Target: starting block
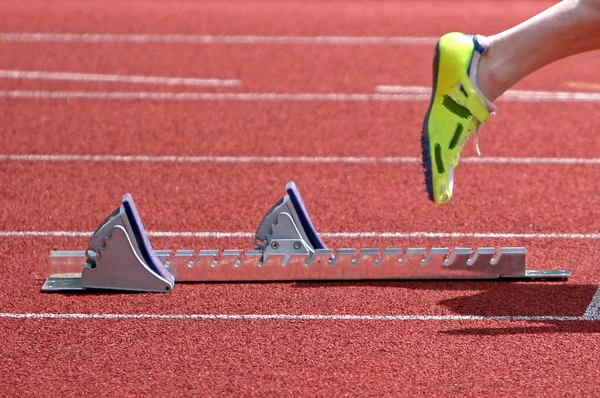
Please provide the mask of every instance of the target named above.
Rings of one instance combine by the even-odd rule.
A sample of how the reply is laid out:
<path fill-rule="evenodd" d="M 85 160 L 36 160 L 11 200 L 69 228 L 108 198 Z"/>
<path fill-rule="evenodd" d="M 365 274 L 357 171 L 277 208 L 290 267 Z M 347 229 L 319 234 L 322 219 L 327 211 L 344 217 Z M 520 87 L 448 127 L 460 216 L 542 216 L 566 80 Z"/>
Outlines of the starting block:
<path fill-rule="evenodd" d="M 253 249 L 154 250 L 151 244 L 131 195 L 124 194 L 121 205 L 104 220 L 92 235 L 86 251 L 51 251 L 49 257 L 49 275 L 41 290 L 45 292 L 70 291 L 97 289 L 150 292 L 171 292 L 176 282 L 226 282 L 360 280 L 492 280 L 496 279 L 521 280 L 566 280 L 572 273 L 568 270 L 526 270 L 526 248 L 520 247 L 440 248 L 342 248 L 335 250 L 326 247 L 315 228 L 296 185 L 291 181 L 286 187 L 286 195 L 267 212 L 256 230 Z"/>

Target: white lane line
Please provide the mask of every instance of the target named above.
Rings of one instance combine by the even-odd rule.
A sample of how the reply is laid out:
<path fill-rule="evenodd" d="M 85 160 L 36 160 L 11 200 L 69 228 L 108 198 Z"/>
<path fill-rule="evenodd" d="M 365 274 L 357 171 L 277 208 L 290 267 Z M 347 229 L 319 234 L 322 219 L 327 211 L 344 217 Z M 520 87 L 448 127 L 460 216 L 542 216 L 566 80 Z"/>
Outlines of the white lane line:
<path fill-rule="evenodd" d="M 506 101 L 537 102 L 559 101 L 560 102 L 572 101 L 581 102 L 593 102 L 600 101 L 600 93 L 562 91 L 520 90 L 509 90 L 497 100 Z M 431 94 L 431 87 L 425 86 L 382 85 L 375 86 L 375 92 L 385 94 L 409 94 L 418 95 Z"/>
<path fill-rule="evenodd" d="M 125 155 L 48 154 L 0 154 L 0 161 L 29 162 L 104 162 L 127 163 L 291 163 L 324 164 L 328 163 L 341 164 L 360 164 L 379 163 L 402 164 L 420 164 L 421 158 L 404 156 L 396 157 L 324 156 L 299 156 L 295 157 L 281 156 L 183 156 Z M 486 164 L 538 165 L 600 165 L 600 158 L 561 158 L 527 157 L 461 157 L 461 163 Z"/>
<path fill-rule="evenodd" d="M 83 99 L 106 100 L 179 100 L 212 101 L 226 100 L 237 101 L 320 101 L 341 102 L 402 101 L 418 101 L 428 99 L 430 95 L 414 94 L 382 94 L 360 93 L 254 93 L 247 92 L 231 93 L 185 92 L 152 92 L 146 91 L 132 92 L 70 91 L 49 91 L 27 90 L 16 90 L 12 91 L 1 90 L 0 97 L 7 98 L 42 99 Z"/>
<path fill-rule="evenodd" d="M 1 90 L 0 97 L 6 98 L 41 99 L 82 99 L 105 100 L 177 100 L 210 101 L 314 101 L 341 102 L 387 102 L 410 101 L 426 101 L 430 100 L 430 95 L 421 93 L 290 93 L 248 92 L 226 93 L 188 92 L 160 92 L 140 91 L 136 92 L 96 91 L 54 91 L 32 90 Z M 529 91 L 522 90 L 516 93 L 506 94 L 499 100 L 517 102 L 600 102 L 600 93 L 577 92 Z"/>
<path fill-rule="evenodd" d="M 15 42 L 52 42 L 75 43 L 79 42 L 90 43 L 133 43 L 137 44 L 158 43 L 207 44 L 279 44 L 314 45 L 431 45 L 437 42 L 438 38 L 432 37 L 397 36 L 298 36 L 276 35 L 193 35 L 171 34 L 121 34 L 99 33 L 48 33 L 40 32 L 34 33 L 0 32 L 0 41 Z"/>
<path fill-rule="evenodd" d="M 148 76 L 101 74 L 84 73 L 68 72 L 28 71 L 22 70 L 0 70 L 0 78 L 11 79 L 27 79 L 50 80 L 93 82 L 128 83 L 156 84 L 171 85 L 194 86 L 207 86 L 228 87 L 239 86 L 241 82 L 237 79 L 196 78 L 183 78 Z"/>
<path fill-rule="evenodd" d="M 312 156 L 287 157 L 283 156 L 163 156 L 141 155 L 76 155 L 24 154 L 0 154 L 0 161 L 28 161 L 51 162 L 120 162 L 129 163 L 133 162 L 168 163 L 415 163 L 419 161 L 416 157 L 338 157 Z"/>
<path fill-rule="evenodd" d="M 323 232 L 318 234 L 323 238 L 348 238 L 365 239 L 369 238 L 392 239 L 409 239 L 413 238 L 434 239 L 461 239 L 465 238 L 474 239 L 519 239 L 572 240 L 600 240 L 600 233 L 519 233 L 487 232 L 381 232 L 369 231 L 359 232 L 349 231 L 347 232 Z M 148 236 L 155 238 L 213 238 L 217 239 L 240 238 L 253 238 L 255 233 L 243 231 L 149 231 Z M 91 237 L 93 231 L 29 230 L 1 230 L 0 238 L 37 237 Z"/>
<path fill-rule="evenodd" d="M 103 313 L 0 313 L 0 318 L 11 319 L 73 319 L 82 320 L 97 319 L 116 320 L 120 319 L 137 320 L 141 319 L 158 320 L 263 320 L 286 321 L 415 321 L 514 321 L 549 322 L 597 321 L 597 319 L 581 316 L 487 316 L 465 315 L 344 315 L 314 314 L 227 314 L 223 313 L 209 314 L 127 314 Z"/>
<path fill-rule="evenodd" d="M 600 286 L 599 286 L 589 305 L 584 314 L 584 317 L 592 319 L 600 319 Z"/>
<path fill-rule="evenodd" d="M 408 93 L 431 94 L 431 87 L 427 86 L 418 86 L 410 85 L 412 86 L 400 85 L 376 85 L 374 91 L 380 93 Z"/>
<path fill-rule="evenodd" d="M 148 236 L 156 238 L 215 238 L 219 239 L 234 238 L 245 238 L 254 237 L 254 233 L 248 232 L 228 232 L 210 231 L 188 232 L 154 231 L 156 232 L 148 232 Z M 49 231 L 51 230 L 43 231 L 0 231 L 0 237 L 65 237 L 69 238 L 74 237 L 91 237 L 93 231 Z"/>

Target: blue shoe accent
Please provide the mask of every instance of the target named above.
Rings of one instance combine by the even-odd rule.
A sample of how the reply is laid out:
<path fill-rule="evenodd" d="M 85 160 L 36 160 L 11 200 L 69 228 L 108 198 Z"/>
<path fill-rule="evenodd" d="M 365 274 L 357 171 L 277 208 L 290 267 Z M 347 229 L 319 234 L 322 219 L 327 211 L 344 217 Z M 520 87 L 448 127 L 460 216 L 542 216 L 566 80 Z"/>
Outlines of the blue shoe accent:
<path fill-rule="evenodd" d="M 286 190 L 295 209 L 302 225 L 310 242 L 314 249 L 326 249 L 325 245 L 319 236 L 312 222 L 306 207 L 298 189 L 293 181 L 286 184 Z"/>
<path fill-rule="evenodd" d="M 468 35 L 472 40 L 474 44 L 474 49 L 481 54 L 483 54 L 487 49 L 479 43 L 478 39 L 477 39 L 476 35 Z"/>
<path fill-rule="evenodd" d="M 474 51 L 476 51 L 480 54 L 483 55 L 483 54 L 487 49 L 487 48 L 480 44 L 478 40 L 476 35 L 467 35 L 468 37 L 472 39 L 474 46 Z M 472 61 L 470 61 L 467 70 L 467 74 L 471 75 L 470 74 L 471 65 Z"/>
<path fill-rule="evenodd" d="M 431 162 L 429 141 L 427 137 L 427 131 L 426 127 L 424 127 L 421 138 L 422 150 L 422 163 L 423 169 L 425 176 L 425 184 L 429 199 L 432 201 L 434 200 L 433 190 L 432 171 Z M 426 116 L 425 120 L 428 120 L 428 116 Z"/>

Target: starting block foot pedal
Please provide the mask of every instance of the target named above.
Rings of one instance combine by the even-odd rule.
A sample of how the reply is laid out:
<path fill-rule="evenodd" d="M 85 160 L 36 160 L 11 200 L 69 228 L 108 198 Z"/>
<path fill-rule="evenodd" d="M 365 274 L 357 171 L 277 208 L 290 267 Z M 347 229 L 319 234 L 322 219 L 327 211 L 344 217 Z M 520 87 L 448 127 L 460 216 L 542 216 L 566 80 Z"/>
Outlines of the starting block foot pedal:
<path fill-rule="evenodd" d="M 284 255 L 284 264 L 292 255 L 303 254 L 314 255 L 315 251 L 327 249 L 315 228 L 310 217 L 306 206 L 294 182 L 289 182 L 286 186 L 287 194 L 272 207 L 263 218 L 255 234 L 255 244 L 258 250 L 263 250 L 263 260 L 272 255 Z"/>
<path fill-rule="evenodd" d="M 87 249 L 84 253 L 85 259 L 83 270 L 79 264 L 79 273 L 75 270 L 58 267 L 53 271 L 51 262 L 50 276 L 42 288 L 42 291 L 98 289 L 106 289 L 128 291 L 159 292 L 169 292 L 173 289 L 175 281 L 173 276 L 155 254 L 144 228 L 143 224 L 130 194 L 125 194 L 122 199 L 122 204 L 101 223 L 90 239 Z M 58 252 L 54 256 L 59 259 L 67 259 L 78 254 L 71 252 Z"/>
<path fill-rule="evenodd" d="M 91 238 L 86 251 L 54 251 L 50 253 L 49 263 L 50 275 L 41 291 L 54 291 L 96 289 L 108 289 L 128 291 L 167 292 L 172 290 L 175 282 L 321 281 L 332 280 L 568 280 L 570 270 L 528 270 L 526 266 L 526 248 L 520 247 L 443 248 L 341 248 L 336 250 L 328 248 L 320 238 L 298 189 L 291 181 L 286 187 L 286 195 L 266 212 L 255 233 L 253 249 L 239 249 L 165 250 L 153 251 L 131 195 L 124 195 L 121 206 L 102 222 Z"/>

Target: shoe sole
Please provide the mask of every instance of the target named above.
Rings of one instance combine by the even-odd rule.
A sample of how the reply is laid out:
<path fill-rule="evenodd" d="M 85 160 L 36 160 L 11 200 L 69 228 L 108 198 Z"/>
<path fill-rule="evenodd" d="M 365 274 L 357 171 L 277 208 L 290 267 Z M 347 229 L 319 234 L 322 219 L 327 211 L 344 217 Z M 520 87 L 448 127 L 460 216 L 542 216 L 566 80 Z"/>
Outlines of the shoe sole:
<path fill-rule="evenodd" d="M 433 185 L 432 165 L 431 158 L 431 150 L 429 142 L 429 138 L 428 123 L 431 110 L 432 109 L 436 92 L 439 62 L 440 44 L 438 43 L 435 50 L 433 64 L 433 85 L 430 103 L 429 107 L 426 113 L 421 136 L 422 158 L 422 164 L 424 171 L 425 179 L 425 183 L 429 199 L 435 202 L 434 196 Z"/>

